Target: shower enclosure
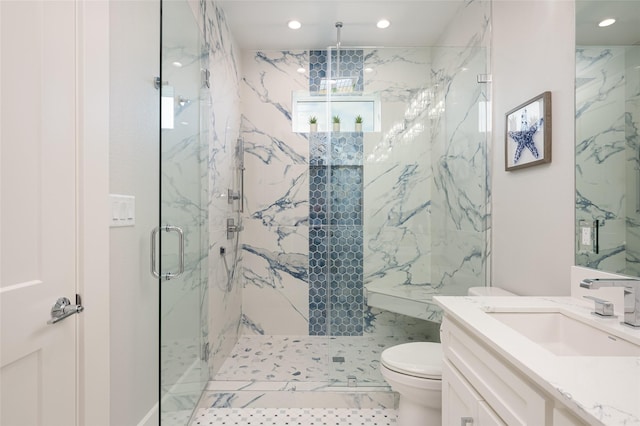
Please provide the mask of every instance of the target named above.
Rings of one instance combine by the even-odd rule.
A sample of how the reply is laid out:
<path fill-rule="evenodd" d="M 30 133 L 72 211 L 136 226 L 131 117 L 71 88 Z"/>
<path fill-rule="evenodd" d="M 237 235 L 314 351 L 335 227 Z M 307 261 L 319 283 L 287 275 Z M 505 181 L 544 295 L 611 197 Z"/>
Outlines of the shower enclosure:
<path fill-rule="evenodd" d="M 185 425 L 209 377 L 207 354 L 208 244 L 208 181 L 206 132 L 203 132 L 202 117 L 208 116 L 207 103 L 200 100 L 205 97 L 207 89 L 203 76 L 201 33 L 192 10 L 186 1 L 162 1 L 162 33 L 161 74 L 157 82 L 161 91 L 160 222 L 152 237 L 158 255 L 153 267 L 160 284 L 160 364 L 161 368 L 160 409 L 161 424 Z"/>
<path fill-rule="evenodd" d="M 387 389 L 378 369 L 379 355 L 386 346 L 413 340 L 438 340 L 440 313 L 430 300 L 435 294 L 464 295 L 469 287 L 485 285 L 488 265 L 489 198 L 488 181 L 488 86 L 478 82 L 478 76 L 488 74 L 487 2 L 473 2 L 463 12 L 476 14 L 478 25 L 468 37 L 472 42 L 429 47 L 387 48 L 332 46 L 326 49 L 241 51 L 236 48 L 223 11 L 225 2 L 163 2 L 162 67 L 163 120 L 161 148 L 162 154 L 161 225 L 158 229 L 161 299 L 161 424 L 185 424 L 195 405 L 214 407 L 254 404 L 273 390 L 356 391 L 363 386 Z M 297 404 L 313 403 L 318 397 L 297 395 Z M 317 117 L 318 131 L 310 132 L 309 116 Z M 161 275 L 183 270 L 179 276 L 164 280 Z M 362 129 L 356 127 L 357 116 L 362 118 Z"/>
<path fill-rule="evenodd" d="M 321 352 L 326 362 L 326 382 L 334 386 L 376 386 L 385 384 L 376 367 L 383 347 L 413 339 L 438 339 L 439 312 L 430 301 L 434 294 L 464 295 L 469 287 L 485 285 L 487 272 L 488 190 L 488 148 L 487 84 L 478 83 L 478 75 L 487 74 L 487 51 L 482 45 L 459 47 L 371 48 L 346 47 L 304 51 L 257 51 L 242 53 L 244 118 L 242 132 L 246 147 L 247 209 L 243 239 L 244 255 L 243 322 L 245 335 L 312 336 L 327 341 Z M 370 302 L 371 294 L 385 298 L 384 309 Z M 364 117 L 363 131 L 355 132 L 355 116 Z M 309 116 L 317 118 L 317 131 L 310 131 Z M 291 115 L 277 108 L 291 103 Z M 340 117 L 340 130 L 333 126 L 334 116 Z"/>

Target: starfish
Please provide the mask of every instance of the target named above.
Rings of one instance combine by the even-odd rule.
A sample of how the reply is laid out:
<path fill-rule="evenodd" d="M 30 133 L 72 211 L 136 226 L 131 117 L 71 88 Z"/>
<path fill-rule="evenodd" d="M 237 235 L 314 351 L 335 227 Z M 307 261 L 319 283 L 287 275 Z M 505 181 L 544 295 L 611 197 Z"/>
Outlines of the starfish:
<path fill-rule="evenodd" d="M 521 131 L 512 131 L 508 132 L 509 137 L 518 144 L 514 156 L 514 164 L 518 162 L 524 149 L 525 148 L 529 149 L 535 158 L 539 158 L 539 153 L 536 147 L 533 138 L 535 134 L 543 123 L 543 119 L 541 118 L 536 122 L 530 126 L 527 121 L 527 112 L 525 108 L 521 116 Z"/>

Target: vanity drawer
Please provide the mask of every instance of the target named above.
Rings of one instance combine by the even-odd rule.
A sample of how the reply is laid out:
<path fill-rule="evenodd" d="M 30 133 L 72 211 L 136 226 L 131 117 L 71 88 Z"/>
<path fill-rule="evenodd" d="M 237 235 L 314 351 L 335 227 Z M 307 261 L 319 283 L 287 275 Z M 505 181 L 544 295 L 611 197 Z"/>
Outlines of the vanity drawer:
<path fill-rule="evenodd" d="M 444 349 L 444 356 L 463 374 L 465 378 L 497 414 L 510 426 L 522 425 L 537 426 L 552 424 L 551 408 L 545 397 L 529 384 L 525 377 L 515 371 L 472 336 L 459 326 L 450 318 L 445 316 L 441 329 L 441 337 Z"/>

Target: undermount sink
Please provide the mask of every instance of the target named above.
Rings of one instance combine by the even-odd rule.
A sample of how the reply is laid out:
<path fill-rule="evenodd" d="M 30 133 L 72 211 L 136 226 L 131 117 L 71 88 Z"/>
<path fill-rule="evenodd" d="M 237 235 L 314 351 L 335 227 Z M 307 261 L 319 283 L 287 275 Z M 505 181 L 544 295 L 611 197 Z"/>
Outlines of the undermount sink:
<path fill-rule="evenodd" d="M 487 312 L 490 316 L 506 325 L 547 350 L 559 356 L 640 356 L 640 346 L 585 323 L 567 316 L 560 312 Z"/>

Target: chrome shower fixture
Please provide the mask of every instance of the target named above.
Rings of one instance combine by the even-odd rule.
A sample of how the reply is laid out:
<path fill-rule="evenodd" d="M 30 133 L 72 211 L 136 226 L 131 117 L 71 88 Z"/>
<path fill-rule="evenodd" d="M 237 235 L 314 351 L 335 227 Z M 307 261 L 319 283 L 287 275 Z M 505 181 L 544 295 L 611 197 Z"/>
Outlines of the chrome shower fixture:
<path fill-rule="evenodd" d="M 337 30 L 337 39 L 336 46 L 339 51 L 341 44 L 341 30 L 343 26 L 343 22 L 339 21 L 335 23 L 335 26 Z"/>

